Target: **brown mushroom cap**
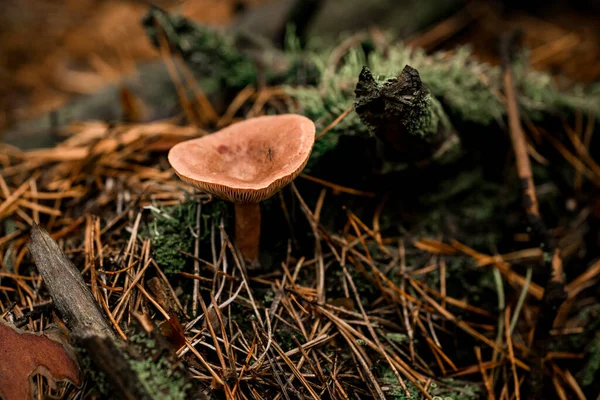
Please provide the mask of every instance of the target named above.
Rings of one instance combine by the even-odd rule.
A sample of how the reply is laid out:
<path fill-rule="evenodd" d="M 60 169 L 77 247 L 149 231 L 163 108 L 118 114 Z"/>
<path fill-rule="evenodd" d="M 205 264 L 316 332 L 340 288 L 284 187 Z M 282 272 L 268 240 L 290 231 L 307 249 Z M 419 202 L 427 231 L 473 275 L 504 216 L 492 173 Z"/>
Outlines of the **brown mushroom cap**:
<path fill-rule="evenodd" d="M 274 116 L 264 116 L 248 119 L 231 125 L 213 134 L 179 143 L 171 149 L 168 156 L 169 162 L 182 180 L 206 192 L 235 203 L 257 203 L 270 197 L 297 177 L 308 161 L 315 138 L 315 124 L 309 119 L 301 115 L 286 114 Z"/>

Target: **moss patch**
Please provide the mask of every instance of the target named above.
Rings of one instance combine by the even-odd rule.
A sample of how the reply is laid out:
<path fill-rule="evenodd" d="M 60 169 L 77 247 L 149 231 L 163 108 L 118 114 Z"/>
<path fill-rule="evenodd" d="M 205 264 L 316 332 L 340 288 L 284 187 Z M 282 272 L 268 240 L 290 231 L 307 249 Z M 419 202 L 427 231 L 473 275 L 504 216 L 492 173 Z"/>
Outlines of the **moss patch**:
<path fill-rule="evenodd" d="M 196 230 L 196 217 L 199 205 L 191 200 L 178 205 L 163 207 L 150 207 L 153 218 L 148 227 L 148 233 L 152 241 L 152 245 L 156 262 L 166 274 L 175 274 L 181 272 L 185 267 L 190 258 L 184 254 L 193 252 L 193 247 L 195 239 L 194 235 Z M 213 201 L 201 205 L 200 241 L 209 239 L 212 224 L 217 225 L 222 217 L 227 213 L 227 207 L 223 201 Z"/>

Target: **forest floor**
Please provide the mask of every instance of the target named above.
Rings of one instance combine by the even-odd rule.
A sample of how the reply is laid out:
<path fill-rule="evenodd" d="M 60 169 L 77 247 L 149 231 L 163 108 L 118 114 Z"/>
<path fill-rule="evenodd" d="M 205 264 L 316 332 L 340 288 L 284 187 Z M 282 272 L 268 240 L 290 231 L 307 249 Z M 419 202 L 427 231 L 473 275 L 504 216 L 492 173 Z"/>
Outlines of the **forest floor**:
<path fill-rule="evenodd" d="M 81 121 L 60 132 L 61 143 L 53 148 L 24 151 L 6 145 L 0 153 L 0 318 L 26 331 L 41 332 L 50 326 L 65 327 L 28 251 L 32 225 L 38 224 L 48 232 L 78 269 L 115 334 L 126 341 L 134 333 L 133 325 L 147 321 L 157 326 L 200 389 L 218 398 L 263 399 L 335 398 L 524 399 L 536 358 L 530 355 L 545 285 L 531 269 L 542 260 L 543 249 L 532 243 L 530 232 L 506 229 L 497 236 L 521 245 L 517 251 L 488 253 L 455 238 L 451 229 L 436 233 L 423 229 L 390 236 L 381 229 L 387 198 L 371 192 L 304 174 L 266 206 L 281 220 L 263 239 L 272 241 L 264 270 L 247 271 L 230 236 L 231 214 L 219 201 L 182 183 L 169 165 L 165 155 L 173 144 L 245 117 L 243 109 L 259 115 L 270 101 L 284 96 L 275 88 L 236 93 L 224 109 L 205 104 L 204 117 L 193 126 L 164 121 L 108 124 L 98 121 Z M 56 109 L 78 95 L 91 94 L 135 71 L 137 64 L 166 57 L 150 44 L 139 22 L 148 9 L 144 2 L 71 0 L 58 7 L 45 0 L 10 0 L 0 23 L 0 130 Z M 579 265 L 566 273 L 566 300 L 557 312 L 544 358 L 545 392 L 559 399 L 600 399 L 600 304 L 597 283 L 600 278 L 600 204 L 598 197 L 600 166 L 594 158 L 596 116 L 580 113 L 556 129 L 571 140 L 568 144 L 555 143 L 554 149 L 569 170 L 557 199 L 560 209 L 548 218 L 550 235 L 558 245 L 566 266 Z M 428 51 L 449 50 L 460 44 L 471 44 L 475 58 L 498 65 L 498 51 L 490 46 L 503 33 L 520 27 L 532 69 L 550 72 L 560 86 L 565 79 L 588 84 L 600 79 L 600 31 L 595 18 L 565 10 L 536 15 L 522 11 L 504 14 L 482 2 L 474 2 L 443 21 L 405 40 Z M 201 22 L 225 26 L 234 19 L 239 2 L 214 0 L 180 2 L 164 0 L 160 6 Z M 52 394 L 64 398 L 103 398 L 96 382 L 88 375 L 80 388 L 66 382 L 53 389 L 44 378 L 35 380 L 35 396 Z M 532 162 L 545 166 L 549 162 L 534 127 L 527 126 Z M 506 221 L 520 217 L 521 210 L 508 209 Z M 125 100 L 122 106 L 135 113 L 137 106 Z M 515 158 L 507 153 L 506 163 L 515 164 Z M 331 210 L 335 210 L 335 224 L 329 223 Z M 537 186 L 539 197 L 548 186 Z M 249 8 L 261 2 L 247 1 Z"/>

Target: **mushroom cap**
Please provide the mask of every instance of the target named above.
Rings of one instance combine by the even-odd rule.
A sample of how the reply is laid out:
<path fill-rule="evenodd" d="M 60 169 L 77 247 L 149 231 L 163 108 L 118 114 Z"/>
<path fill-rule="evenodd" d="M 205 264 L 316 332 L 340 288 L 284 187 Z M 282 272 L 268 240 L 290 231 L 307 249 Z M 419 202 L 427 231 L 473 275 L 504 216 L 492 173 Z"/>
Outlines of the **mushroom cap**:
<path fill-rule="evenodd" d="M 303 116 L 294 114 L 263 116 L 248 119 L 231 125 L 219 131 L 209 135 L 179 143 L 170 150 L 168 159 L 175 171 L 182 180 L 206 192 L 235 203 L 257 203 L 270 197 L 296 178 L 308 161 L 315 139 L 315 125 L 311 120 Z"/>

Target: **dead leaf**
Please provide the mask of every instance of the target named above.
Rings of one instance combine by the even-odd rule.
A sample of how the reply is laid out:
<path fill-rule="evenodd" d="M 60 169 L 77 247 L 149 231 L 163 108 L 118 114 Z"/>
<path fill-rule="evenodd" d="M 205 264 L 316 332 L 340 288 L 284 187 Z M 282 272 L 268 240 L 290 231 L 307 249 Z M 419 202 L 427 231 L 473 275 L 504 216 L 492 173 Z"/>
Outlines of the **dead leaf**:
<path fill-rule="evenodd" d="M 51 339 L 46 334 L 36 334 L 18 329 L 0 319 L 0 369 L 0 396 L 5 400 L 21 400 L 31 398 L 31 388 L 30 379 L 33 374 L 41 373 L 47 378 L 50 385 L 54 390 L 56 381 L 67 380 L 76 385 L 80 385 L 79 369 L 75 363 L 69 356 L 62 344 Z"/>
<path fill-rule="evenodd" d="M 163 321 L 160 325 L 161 332 L 168 342 L 172 344 L 175 349 L 178 349 L 184 346 L 186 342 L 184 330 L 176 315 L 172 315 L 168 321 Z"/>

